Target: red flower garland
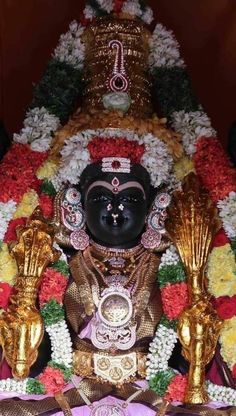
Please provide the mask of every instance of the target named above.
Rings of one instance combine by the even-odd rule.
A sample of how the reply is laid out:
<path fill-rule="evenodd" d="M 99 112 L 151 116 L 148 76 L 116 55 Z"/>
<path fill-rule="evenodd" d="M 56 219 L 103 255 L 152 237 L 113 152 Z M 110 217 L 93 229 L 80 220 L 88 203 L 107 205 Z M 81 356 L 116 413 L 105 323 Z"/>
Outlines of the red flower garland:
<path fill-rule="evenodd" d="M 181 282 L 181 283 L 172 284 L 168 284 L 161 290 L 161 294 L 163 306 L 163 310 L 168 319 L 176 319 L 188 305 L 189 301 L 187 284 L 185 282 Z"/>
<path fill-rule="evenodd" d="M 128 158 L 134 163 L 139 163 L 143 155 L 145 150 L 145 146 L 140 144 L 136 141 L 130 141 L 125 138 L 106 138 L 96 137 L 89 143 L 87 147 L 90 154 L 91 159 L 94 163 L 99 162 L 106 157 L 119 157 Z"/>
<path fill-rule="evenodd" d="M 218 314 L 221 319 L 229 319 L 233 318 L 236 314 L 236 295 L 235 295 L 231 297 L 227 296 L 222 296 L 218 298 L 213 300 L 213 304 Z"/>
<path fill-rule="evenodd" d="M 39 205 L 42 210 L 43 216 L 48 219 L 52 217 L 53 213 L 53 198 L 48 195 L 45 194 L 41 194 L 39 200 Z"/>
<path fill-rule="evenodd" d="M 62 304 L 64 294 L 67 284 L 68 283 L 66 278 L 59 272 L 51 268 L 47 268 L 44 273 L 42 283 L 40 289 L 39 298 L 40 304 L 41 306 L 47 302 L 53 299 L 57 301 L 60 304 Z"/>
<path fill-rule="evenodd" d="M 41 182 L 36 178 L 35 174 L 37 170 L 47 158 L 48 154 L 46 153 L 32 151 L 29 145 L 24 145 L 16 143 L 12 145 L 10 149 L 4 158 L 0 166 L 0 187 L 1 191 L 0 198 L 0 202 L 7 202 L 12 198 L 15 202 L 19 202 L 26 191 L 33 188 L 38 192 Z"/>
<path fill-rule="evenodd" d="M 4 237 L 4 243 L 9 243 L 17 240 L 16 227 L 19 226 L 25 226 L 26 224 L 27 219 L 26 217 L 22 217 L 14 220 L 11 220 L 8 225 L 7 231 Z"/>
<path fill-rule="evenodd" d="M 167 389 L 167 392 L 164 398 L 165 398 L 166 401 L 178 401 L 183 403 L 184 401 L 185 394 L 187 387 L 187 377 L 182 375 L 176 375 L 172 380 L 169 385 Z"/>
<path fill-rule="evenodd" d="M 54 394 L 60 392 L 58 391 L 62 391 L 66 384 L 62 373 L 59 369 L 54 368 L 47 366 L 41 375 L 39 375 L 38 379 L 44 386 L 47 394 Z"/>
<path fill-rule="evenodd" d="M 197 150 L 194 159 L 196 170 L 204 185 L 207 189 L 211 197 L 214 202 L 225 198 L 232 191 L 236 192 L 236 170 L 233 168 L 229 158 L 225 152 L 219 140 L 215 138 L 209 138 L 201 137 L 197 143 Z"/>

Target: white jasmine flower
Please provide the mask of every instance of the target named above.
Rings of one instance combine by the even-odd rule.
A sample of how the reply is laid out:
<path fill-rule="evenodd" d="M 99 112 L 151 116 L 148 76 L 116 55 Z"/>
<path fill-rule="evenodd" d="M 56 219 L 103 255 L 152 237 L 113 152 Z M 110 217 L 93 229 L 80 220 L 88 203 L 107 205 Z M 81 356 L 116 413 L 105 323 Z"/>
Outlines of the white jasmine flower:
<path fill-rule="evenodd" d="M 236 193 L 234 192 L 230 192 L 228 196 L 224 199 L 218 201 L 217 205 L 219 209 L 219 215 L 221 218 L 223 222 L 224 229 L 228 237 L 231 239 L 236 237 Z"/>
<path fill-rule="evenodd" d="M 65 62 L 75 68 L 80 69 L 83 67 L 85 50 L 85 47 L 82 41 L 82 36 L 84 32 L 84 27 L 75 21 L 74 21 L 69 25 L 69 30 L 66 34 L 62 34 L 60 38 L 59 43 L 54 52 L 54 57 L 61 62 Z"/>
<path fill-rule="evenodd" d="M 90 5 L 86 5 L 85 10 L 84 8 L 84 13 L 85 19 L 89 20 L 93 20 L 96 16 L 96 12 L 95 11 Z"/>
<path fill-rule="evenodd" d="M 113 9 L 113 0 L 97 0 L 97 2 L 101 8 L 102 9 L 106 11 L 108 13 L 110 13 Z"/>
<path fill-rule="evenodd" d="M 144 12 L 141 17 L 144 22 L 148 25 L 150 25 L 152 22 L 154 18 L 153 14 L 153 10 L 149 7 L 146 7 L 145 11 Z"/>
<path fill-rule="evenodd" d="M 132 16 L 139 17 L 143 16 L 142 15 L 142 12 L 139 1 L 137 0 L 128 0 L 123 4 L 122 11 L 124 13 L 126 13 Z"/>
<path fill-rule="evenodd" d="M 60 122 L 59 118 L 48 112 L 44 107 L 40 108 L 36 107 L 26 113 L 26 117 L 24 121 L 24 126 L 20 133 L 21 134 L 14 134 L 13 140 L 16 142 L 25 144 L 30 143 L 33 150 L 36 150 L 41 152 L 49 149 L 51 142 L 52 138 L 52 134 L 60 127 Z"/>
<path fill-rule="evenodd" d="M 150 48 L 149 63 L 151 70 L 158 67 L 174 67 L 172 66 L 184 67 L 184 61 L 181 59 L 179 49 L 179 44 L 174 36 L 172 31 L 168 31 L 162 24 L 157 24 L 155 29 L 150 40 Z"/>
<path fill-rule="evenodd" d="M 175 112 L 172 115 L 171 126 L 176 132 L 182 134 L 183 145 L 185 150 L 187 154 L 191 156 L 195 153 L 196 149 L 196 144 L 199 137 L 215 137 L 217 133 L 212 127 L 210 119 L 207 114 L 202 111 L 196 111 L 187 113 L 183 111 Z"/>
<path fill-rule="evenodd" d="M 8 225 L 10 221 L 13 217 L 14 213 L 16 209 L 16 202 L 12 200 L 9 201 L 5 203 L 0 202 L 0 241 L 3 240 L 4 237 L 8 227 Z"/>

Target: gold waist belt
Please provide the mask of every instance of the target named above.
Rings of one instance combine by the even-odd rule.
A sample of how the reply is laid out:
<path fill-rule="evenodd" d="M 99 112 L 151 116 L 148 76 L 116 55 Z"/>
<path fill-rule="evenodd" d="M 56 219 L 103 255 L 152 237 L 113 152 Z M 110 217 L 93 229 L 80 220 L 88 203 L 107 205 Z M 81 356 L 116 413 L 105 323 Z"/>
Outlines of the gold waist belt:
<path fill-rule="evenodd" d="M 110 355 L 106 353 L 99 352 L 95 353 L 96 352 L 75 351 L 73 361 L 74 371 L 78 376 L 95 379 L 101 382 L 106 382 L 113 385 L 121 386 L 125 383 L 137 380 L 138 378 L 144 379 L 146 376 L 146 354 L 138 352 L 131 352 L 124 354 Z"/>

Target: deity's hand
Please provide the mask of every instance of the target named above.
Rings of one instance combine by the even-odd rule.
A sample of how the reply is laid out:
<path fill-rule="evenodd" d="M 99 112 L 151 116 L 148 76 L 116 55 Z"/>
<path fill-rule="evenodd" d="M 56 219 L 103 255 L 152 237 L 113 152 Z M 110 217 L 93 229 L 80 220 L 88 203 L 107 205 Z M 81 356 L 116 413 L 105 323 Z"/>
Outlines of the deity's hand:
<path fill-rule="evenodd" d="M 36 361 L 38 354 L 38 349 L 43 337 L 44 331 L 42 318 L 36 308 L 32 307 L 22 308 L 20 307 L 15 310 L 6 311 L 0 321 L 0 341 L 3 348 L 4 355 L 12 370 L 13 376 L 17 379 L 23 379 L 28 377 L 31 365 Z"/>
<path fill-rule="evenodd" d="M 194 301 L 191 307 L 184 311 L 179 320 L 178 329 L 178 335 L 183 348 L 183 356 L 190 362 L 189 379 L 189 388 L 186 399 L 187 403 L 190 398 L 192 403 L 193 399 L 200 403 L 208 400 L 207 396 L 204 390 L 204 368 L 210 361 L 213 358 L 220 329 L 222 324 L 218 317 L 207 296 L 201 296 Z"/>

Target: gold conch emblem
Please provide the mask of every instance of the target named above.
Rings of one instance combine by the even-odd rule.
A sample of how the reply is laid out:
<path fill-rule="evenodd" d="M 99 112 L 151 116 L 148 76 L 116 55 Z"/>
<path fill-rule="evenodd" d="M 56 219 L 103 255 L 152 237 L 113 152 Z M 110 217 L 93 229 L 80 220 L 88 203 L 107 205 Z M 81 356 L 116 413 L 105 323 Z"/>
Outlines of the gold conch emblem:
<path fill-rule="evenodd" d="M 4 355 L 8 363 L 12 369 L 13 376 L 18 379 L 22 379 L 28 376 L 30 368 L 37 358 L 38 352 L 38 348 L 42 340 L 44 332 L 43 322 L 40 314 L 36 307 L 36 302 L 37 294 L 43 272 L 49 263 L 55 261 L 59 256 L 56 250 L 52 249 L 53 241 L 53 229 L 44 222 L 40 210 L 36 208 L 27 225 L 18 231 L 19 242 L 14 247 L 12 251 L 18 266 L 18 275 L 15 286 L 15 293 L 11 298 L 7 311 L 3 313 L 0 322 L 0 343 L 3 349 Z"/>
<path fill-rule="evenodd" d="M 189 295 L 191 306 L 183 312 L 179 319 L 178 330 L 178 335 L 183 347 L 183 354 L 190 363 L 190 367 L 188 377 L 188 387 L 185 402 L 192 404 L 200 404 L 208 401 L 208 397 L 205 389 L 205 367 L 209 362 L 214 354 L 221 326 L 221 322 L 218 317 L 211 304 L 206 289 L 205 269 L 213 237 L 219 226 L 219 222 L 217 210 L 211 201 L 206 191 L 201 188 L 200 184 L 195 175 L 191 173 L 184 182 L 182 191 L 178 191 L 174 196 L 174 200 L 169 209 L 169 219 L 166 226 L 170 236 L 178 250 L 186 271 Z"/>

